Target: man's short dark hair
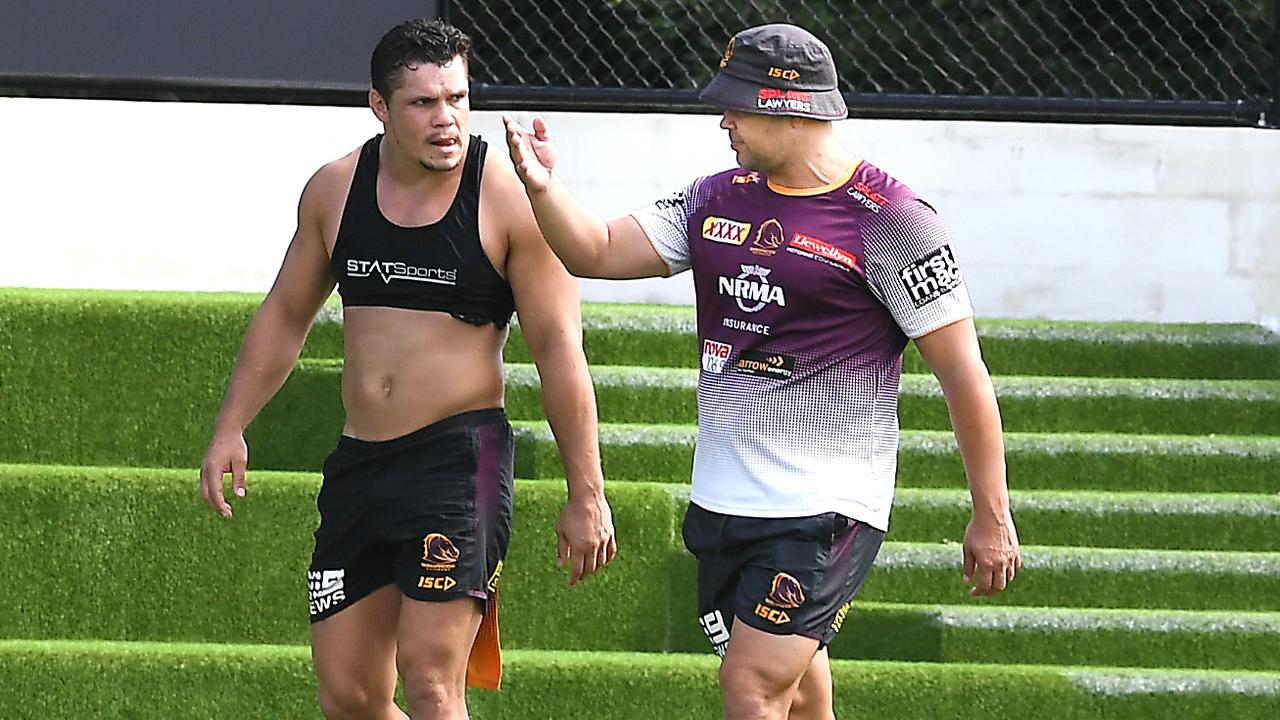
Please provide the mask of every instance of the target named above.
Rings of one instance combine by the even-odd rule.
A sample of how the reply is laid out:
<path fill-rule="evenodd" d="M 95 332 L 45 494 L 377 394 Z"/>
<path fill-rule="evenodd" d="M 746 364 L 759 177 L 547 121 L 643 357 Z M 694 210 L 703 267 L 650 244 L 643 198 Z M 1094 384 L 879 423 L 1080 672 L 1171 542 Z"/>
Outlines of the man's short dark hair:
<path fill-rule="evenodd" d="M 426 64 L 445 65 L 455 57 L 461 56 L 465 66 L 471 43 L 470 37 L 457 28 L 440 20 L 413 19 L 401 23 L 385 33 L 372 53 L 370 69 L 372 87 L 386 100 L 398 85 L 397 79 L 401 70 Z"/>

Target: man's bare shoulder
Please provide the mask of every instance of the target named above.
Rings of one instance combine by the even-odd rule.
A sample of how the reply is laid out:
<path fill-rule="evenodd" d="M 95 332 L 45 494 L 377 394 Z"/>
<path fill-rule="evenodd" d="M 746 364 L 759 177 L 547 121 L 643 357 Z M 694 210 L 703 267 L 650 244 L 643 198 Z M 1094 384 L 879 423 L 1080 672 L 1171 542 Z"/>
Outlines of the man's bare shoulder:
<path fill-rule="evenodd" d="M 481 208 L 488 218 L 501 221 L 505 228 L 507 237 L 518 237 L 529 234 L 526 232 L 512 232 L 519 228 L 536 228 L 536 224 L 530 204 L 523 185 L 516 173 L 510 160 L 503 152 L 495 152 L 491 149 L 486 155 L 481 187 Z"/>
<path fill-rule="evenodd" d="M 361 150 L 357 148 L 348 154 L 324 164 L 309 179 L 303 191 L 302 201 L 304 206 L 309 206 L 318 210 L 340 208 L 345 201 Z"/>

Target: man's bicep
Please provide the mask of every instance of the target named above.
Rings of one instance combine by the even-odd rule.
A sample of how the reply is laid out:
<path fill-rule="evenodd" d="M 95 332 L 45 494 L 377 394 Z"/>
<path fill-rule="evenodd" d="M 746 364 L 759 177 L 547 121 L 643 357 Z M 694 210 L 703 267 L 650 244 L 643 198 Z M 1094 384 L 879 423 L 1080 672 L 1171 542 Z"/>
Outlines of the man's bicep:
<path fill-rule="evenodd" d="M 291 240 L 268 298 L 291 316 L 310 322 L 333 290 L 335 282 L 330 269 L 330 258 L 324 242 L 321 218 L 324 210 L 324 199 L 315 186 L 314 178 L 304 191 L 299 204 L 297 228 Z"/>
<path fill-rule="evenodd" d="M 547 244 L 537 229 L 537 225 L 531 221 L 518 224 L 512 231 L 506 269 L 507 278 L 513 294 L 522 333 L 536 360 L 540 349 L 557 340 L 570 340 L 577 336 L 580 344 L 580 321 L 578 284 Z"/>
<path fill-rule="evenodd" d="M 673 274 L 673 270 L 659 253 L 649 236 L 635 216 L 626 214 L 607 223 L 608 235 L 608 255 L 601 276 L 616 279 L 628 279 L 659 276 L 664 277 Z"/>

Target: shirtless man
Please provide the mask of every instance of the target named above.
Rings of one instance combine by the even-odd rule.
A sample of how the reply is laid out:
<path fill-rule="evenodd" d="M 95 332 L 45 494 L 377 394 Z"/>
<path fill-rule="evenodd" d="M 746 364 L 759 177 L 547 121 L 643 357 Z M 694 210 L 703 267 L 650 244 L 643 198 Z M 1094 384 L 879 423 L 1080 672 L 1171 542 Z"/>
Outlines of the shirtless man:
<path fill-rule="evenodd" d="M 385 132 L 315 173 L 302 192 L 296 231 L 275 282 L 248 329 L 201 470 L 200 495 L 212 509 L 229 519 L 233 512 L 223 494 L 224 474 L 230 473 L 235 497 L 246 497 L 244 429 L 283 384 L 297 359 L 314 318 L 336 285 L 344 305 L 343 435 L 324 464 L 315 550 L 309 572 L 313 656 L 326 718 L 405 718 L 392 699 L 399 673 L 413 719 L 466 719 L 464 681 L 495 687 L 495 667 L 483 678 L 472 649 L 483 619 L 496 620 L 496 591 L 511 528 L 513 439 L 503 408 L 502 350 L 511 313 L 518 309 L 522 330 L 541 375 L 546 412 L 560 445 L 568 480 L 568 499 L 556 528 L 561 564 L 568 563 L 570 586 L 609 563 L 617 549 L 599 461 L 595 399 L 583 352 L 577 290 L 572 279 L 541 237 L 521 183 L 504 153 L 487 153 L 483 140 L 469 134 L 468 36 L 443 22 L 413 20 L 389 30 L 372 53 L 370 103 Z"/>

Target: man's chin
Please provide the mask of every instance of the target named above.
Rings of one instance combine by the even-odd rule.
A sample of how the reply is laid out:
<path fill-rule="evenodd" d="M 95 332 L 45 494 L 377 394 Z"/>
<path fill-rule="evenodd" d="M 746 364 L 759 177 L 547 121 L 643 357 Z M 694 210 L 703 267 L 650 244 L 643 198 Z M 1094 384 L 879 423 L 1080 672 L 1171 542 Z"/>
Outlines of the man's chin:
<path fill-rule="evenodd" d="M 419 160 L 420 166 L 429 171 L 444 172 L 448 172 L 456 169 L 461 163 L 461 157 L 445 159 L 443 158 L 427 158 Z"/>

